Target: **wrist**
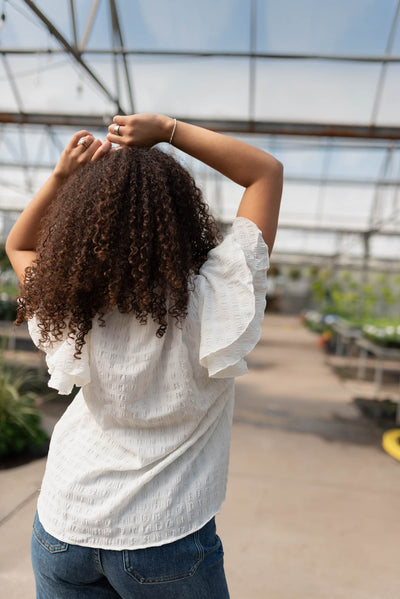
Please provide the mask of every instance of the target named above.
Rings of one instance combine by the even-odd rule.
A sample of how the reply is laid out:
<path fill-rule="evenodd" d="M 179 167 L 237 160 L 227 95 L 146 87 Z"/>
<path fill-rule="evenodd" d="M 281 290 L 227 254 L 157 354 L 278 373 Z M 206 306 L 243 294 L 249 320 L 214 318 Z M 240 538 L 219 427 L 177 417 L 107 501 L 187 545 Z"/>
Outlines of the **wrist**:
<path fill-rule="evenodd" d="M 168 116 L 162 116 L 162 141 L 165 142 L 171 143 L 171 137 L 175 127 L 175 122 L 177 121 L 173 118 Z"/>
<path fill-rule="evenodd" d="M 60 186 L 63 185 L 68 178 L 68 175 L 56 166 L 52 173 L 50 177 L 54 182 L 56 184 Z"/>

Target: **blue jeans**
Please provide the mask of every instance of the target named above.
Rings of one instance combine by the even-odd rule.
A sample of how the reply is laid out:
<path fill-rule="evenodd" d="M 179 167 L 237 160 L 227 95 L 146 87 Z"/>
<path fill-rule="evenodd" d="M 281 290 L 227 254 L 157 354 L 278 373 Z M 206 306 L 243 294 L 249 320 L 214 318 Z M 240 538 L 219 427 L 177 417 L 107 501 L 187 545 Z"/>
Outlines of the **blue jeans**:
<path fill-rule="evenodd" d="M 34 522 L 31 549 L 32 561 L 36 584 L 37 599 L 229 599 L 223 564 L 223 548 L 216 531 L 214 518 L 199 530 L 177 541 L 160 546 L 134 550 L 114 550 L 94 549 L 65 543 L 46 533 L 36 513 Z"/>

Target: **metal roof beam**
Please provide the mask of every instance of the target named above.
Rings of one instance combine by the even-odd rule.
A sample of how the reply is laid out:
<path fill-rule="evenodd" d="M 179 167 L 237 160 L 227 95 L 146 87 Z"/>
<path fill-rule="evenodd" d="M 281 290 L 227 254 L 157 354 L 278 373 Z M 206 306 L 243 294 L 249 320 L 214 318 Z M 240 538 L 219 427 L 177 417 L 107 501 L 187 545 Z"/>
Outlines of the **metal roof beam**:
<path fill-rule="evenodd" d="M 375 94 L 374 102 L 372 110 L 371 119 L 371 124 L 375 123 L 377 119 L 378 113 L 383 91 L 386 75 L 388 64 L 386 60 L 381 66 L 379 78 Z M 400 0 L 398 2 L 393 19 L 391 28 L 386 48 L 385 55 L 386 59 L 390 57 L 391 52 L 395 37 L 400 10 Z"/>
<path fill-rule="evenodd" d="M 116 44 L 118 36 L 117 27 L 115 17 L 115 13 L 113 7 L 112 0 L 109 0 L 109 4 L 111 21 L 111 32 L 112 44 L 113 50 L 117 49 L 117 44 Z M 114 79 L 115 83 L 115 87 L 118 97 L 121 97 L 120 88 L 118 61 L 119 55 L 113 52 L 112 57 L 113 61 Z"/>
<path fill-rule="evenodd" d="M 95 83 L 116 106 L 119 112 L 123 112 L 122 108 L 120 107 L 119 98 L 116 98 L 107 88 L 104 84 L 83 60 L 80 52 L 72 46 L 69 43 L 53 24 L 40 10 L 32 0 L 24 0 L 25 4 L 33 11 L 63 47 L 86 72 Z M 0 50 L 4 53 L 4 49 Z"/>
<path fill-rule="evenodd" d="M 124 49 L 124 44 L 123 39 L 117 7 L 115 0 L 110 0 L 110 8 L 113 26 L 119 39 L 120 48 L 121 52 L 125 75 L 125 77 L 128 93 L 130 104 L 130 111 L 132 114 L 135 112 L 133 96 L 133 89 L 127 62 L 127 58 Z"/>
<path fill-rule="evenodd" d="M 84 50 L 91 30 L 93 25 L 94 19 L 98 8 L 99 0 L 93 0 L 93 2 L 92 6 L 86 27 L 81 42 L 79 45 L 80 52 Z"/>
<path fill-rule="evenodd" d="M 279 229 L 304 231 L 308 233 L 313 233 L 317 234 L 324 233 L 340 233 L 344 235 L 363 235 L 367 234 L 371 235 L 390 236 L 400 236 L 400 227 L 387 229 L 377 228 L 372 229 L 368 228 L 344 227 L 340 225 L 327 225 L 319 222 L 315 224 L 296 222 L 297 223 L 286 222 L 279 220 Z"/>
<path fill-rule="evenodd" d="M 370 187 L 378 185 L 384 187 L 400 186 L 400 179 L 386 179 L 382 180 L 370 179 L 341 178 L 329 177 L 321 181 L 321 178 L 317 177 L 297 176 L 285 175 L 285 183 L 298 183 L 304 185 L 321 185 L 322 182 L 329 186 L 333 185 L 348 186 L 361 186 Z M 23 168 L 42 169 L 46 170 L 53 169 L 56 161 L 56 158 L 54 162 L 50 161 L 45 162 L 36 160 L 30 161 L 8 161 L 0 160 L 0 166 L 8 169 L 15 168 Z M 220 182 L 222 177 L 216 173 L 215 177 L 208 175 L 209 180 Z M 62 151 L 63 147 L 57 146 L 57 152 Z"/>
<path fill-rule="evenodd" d="M 374 54 L 332 54 L 310 53 L 271 53 L 236 51 L 190 51 L 168 50 L 145 50 L 121 47 L 112 49 L 98 48 L 80 48 L 80 54 L 94 55 L 115 54 L 142 56 L 177 57 L 200 58 L 243 58 L 285 60 L 313 60 L 343 62 L 380 63 L 400 63 L 400 55 Z M 69 52 L 68 48 L 28 48 L 2 47 L 0 52 L 8 54 L 57 54 Z M 23 0 L 26 2 L 30 0 Z"/>
<path fill-rule="evenodd" d="M 366 139 L 400 140 L 400 127 L 393 126 L 354 125 L 348 124 L 326 123 L 311 123 L 289 122 L 234 120 L 204 119 L 197 119 L 187 118 L 177 115 L 177 119 L 208 128 L 215 131 L 239 134 L 262 134 L 296 136 L 328 137 Z M 84 115 L 40 113 L 26 113 L 0 112 L 0 123 L 8 123 L 34 125 L 43 125 L 102 128 L 111 122 L 111 115 Z"/>
<path fill-rule="evenodd" d="M 72 26 L 73 30 L 74 42 L 75 49 L 78 45 L 77 33 L 76 20 L 75 13 L 74 0 L 70 0 L 70 10 Z"/>

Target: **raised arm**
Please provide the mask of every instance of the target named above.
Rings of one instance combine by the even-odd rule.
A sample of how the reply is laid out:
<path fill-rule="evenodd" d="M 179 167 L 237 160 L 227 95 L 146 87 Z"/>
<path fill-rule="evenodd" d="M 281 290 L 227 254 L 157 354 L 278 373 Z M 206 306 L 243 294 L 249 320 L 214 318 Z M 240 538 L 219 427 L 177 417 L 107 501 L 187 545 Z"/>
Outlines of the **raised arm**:
<path fill-rule="evenodd" d="M 25 269 L 32 264 L 36 257 L 36 250 L 38 234 L 40 223 L 49 206 L 61 187 L 73 172 L 91 160 L 96 160 L 109 151 L 111 147 L 111 143 L 98 141 L 87 130 L 82 130 L 75 133 L 64 150 L 53 172 L 22 213 L 11 230 L 6 243 L 6 251 L 12 265 L 21 283 L 23 283 L 25 275 Z M 84 142 L 78 143 L 80 139 Z"/>
<path fill-rule="evenodd" d="M 269 154 L 255 147 L 225 135 L 219 134 L 200 127 L 178 121 L 172 141 L 174 146 L 213 168 L 233 181 L 246 188 L 238 210 L 238 216 L 246 217 L 258 225 L 271 253 L 275 238 L 282 190 L 283 170 L 281 163 Z M 174 119 L 162 115 L 144 114 L 114 117 L 114 124 L 109 127 L 108 141 L 122 145 L 151 145 L 164 141 L 169 141 L 174 128 Z M 119 125 L 118 136 L 114 132 L 114 125 Z"/>

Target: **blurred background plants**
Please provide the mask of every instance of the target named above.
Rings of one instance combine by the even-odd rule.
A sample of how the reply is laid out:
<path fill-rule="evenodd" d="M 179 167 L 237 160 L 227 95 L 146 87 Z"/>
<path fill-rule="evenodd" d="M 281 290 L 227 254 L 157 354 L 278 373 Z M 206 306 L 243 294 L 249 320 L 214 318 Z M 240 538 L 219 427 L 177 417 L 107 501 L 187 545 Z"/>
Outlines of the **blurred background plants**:
<path fill-rule="evenodd" d="M 13 366 L 5 362 L 1 355 L 0 370 L 0 457 L 17 455 L 28 449 L 38 449 L 47 441 L 48 436 L 42 429 L 40 423 L 40 414 L 36 404 L 38 393 L 38 379 L 35 373 L 19 366 Z"/>
<path fill-rule="evenodd" d="M 391 277 L 384 273 L 370 273 L 367 277 L 347 271 L 336 273 L 329 269 L 322 269 L 314 272 L 310 278 L 313 302 L 313 307 L 323 314 L 335 314 L 356 324 L 363 325 L 366 321 L 375 322 L 384 319 L 390 319 L 399 320 L 400 310 L 400 276 Z"/>
<path fill-rule="evenodd" d="M 28 369 L 23 366 L 13 364 L 5 360 L 5 338 L 1 341 L 0 358 L 0 457 L 15 456 L 27 450 L 36 450 L 43 446 L 48 439 L 48 435 L 41 427 L 41 418 L 37 403 L 44 398 L 51 398 L 54 394 L 48 390 L 44 377 L 40 376 L 35 369 Z"/>
<path fill-rule="evenodd" d="M 17 278 L 12 268 L 6 253 L 4 246 L 0 246 L 0 321 L 13 321 L 16 317 L 16 298 L 19 292 L 19 286 Z"/>
<path fill-rule="evenodd" d="M 308 328 L 321 334 L 326 334 L 334 329 L 336 324 L 348 329 L 359 329 L 361 335 L 374 343 L 389 348 L 400 348 L 400 276 L 377 272 L 365 273 L 346 270 L 335 272 L 330 269 L 320 269 L 312 268 L 308 273 L 312 295 L 312 309 L 306 312 L 304 318 L 305 323 Z"/>

